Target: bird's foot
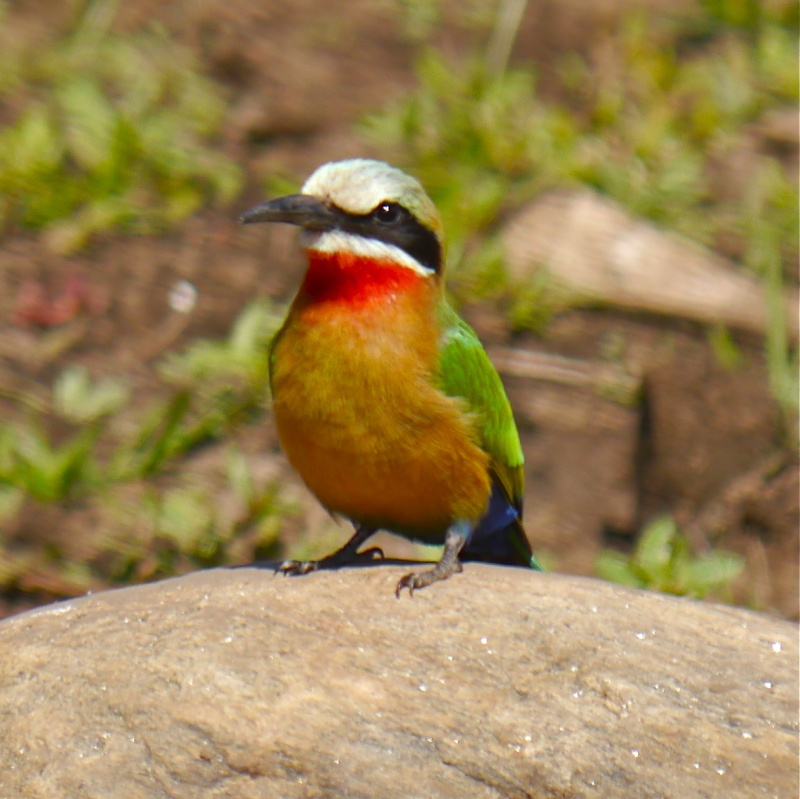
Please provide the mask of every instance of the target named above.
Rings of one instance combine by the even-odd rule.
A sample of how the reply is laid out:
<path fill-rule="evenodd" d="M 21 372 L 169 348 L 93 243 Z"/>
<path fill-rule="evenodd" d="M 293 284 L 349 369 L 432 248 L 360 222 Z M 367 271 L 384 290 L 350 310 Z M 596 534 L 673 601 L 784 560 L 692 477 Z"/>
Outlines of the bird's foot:
<path fill-rule="evenodd" d="M 444 551 L 440 560 L 433 568 L 423 572 L 412 572 L 401 578 L 394 590 L 394 595 L 399 599 L 404 588 L 408 588 L 408 595 L 413 596 L 417 588 L 423 588 L 460 572 L 463 568 L 458 557 L 466 542 L 466 537 L 468 530 L 466 523 L 456 522 L 447 532 L 444 541 Z"/>
<path fill-rule="evenodd" d="M 414 591 L 428 586 L 435 582 L 447 579 L 451 575 L 462 571 L 462 564 L 457 561 L 443 565 L 443 561 L 438 562 L 433 568 L 425 571 L 418 572 L 414 572 L 407 574 L 398 581 L 395 592 L 397 598 L 399 598 L 403 589 L 408 587 L 410 596 L 413 596 Z"/>
<path fill-rule="evenodd" d="M 370 562 L 384 558 L 383 550 L 378 547 L 372 547 L 362 552 L 354 552 L 344 548 L 318 561 L 308 561 L 284 560 L 276 569 L 276 573 L 293 576 L 298 576 L 322 569 L 333 569 L 343 566 Z"/>
<path fill-rule="evenodd" d="M 303 575 L 318 569 L 321 561 L 308 561 L 286 560 L 279 564 L 275 571 L 277 573 L 295 576 Z"/>
<path fill-rule="evenodd" d="M 468 529 L 465 523 L 457 522 L 446 534 L 444 551 L 440 560 L 432 569 L 420 572 L 413 572 L 406 575 L 397 583 L 395 593 L 398 600 L 403 589 L 408 587 L 409 595 L 413 597 L 414 591 L 428 586 L 435 582 L 444 580 L 456 573 L 461 572 L 463 568 L 458 556 L 465 545 Z"/>

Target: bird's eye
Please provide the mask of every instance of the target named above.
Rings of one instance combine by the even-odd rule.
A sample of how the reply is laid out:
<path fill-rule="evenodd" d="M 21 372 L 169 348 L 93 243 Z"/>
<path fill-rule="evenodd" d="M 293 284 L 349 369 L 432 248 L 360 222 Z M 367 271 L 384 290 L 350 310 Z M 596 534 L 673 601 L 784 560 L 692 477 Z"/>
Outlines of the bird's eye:
<path fill-rule="evenodd" d="M 383 224 L 391 224 L 397 222 L 401 216 L 401 207 L 394 203 L 385 202 L 381 204 L 373 211 L 373 215 L 376 220 Z"/>

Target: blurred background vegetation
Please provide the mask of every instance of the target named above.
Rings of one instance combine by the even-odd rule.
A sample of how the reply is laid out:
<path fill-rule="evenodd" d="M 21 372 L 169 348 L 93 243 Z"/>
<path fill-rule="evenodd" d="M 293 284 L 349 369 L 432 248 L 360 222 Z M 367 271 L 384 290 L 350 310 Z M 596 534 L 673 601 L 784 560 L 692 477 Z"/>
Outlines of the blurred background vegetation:
<path fill-rule="evenodd" d="M 266 3 L 256 12 L 243 3 L 143 5 L 132 11 L 111 0 L 73 1 L 51 15 L 49 3 L 0 3 L 0 285 L 0 588 L 3 613 L 55 598 L 215 565 L 323 553 L 337 534 L 293 481 L 280 457 L 268 413 L 266 347 L 298 278 L 299 260 L 282 233 L 240 232 L 232 222 L 249 201 L 296 187 L 323 160 L 365 153 L 391 161 L 419 176 L 442 211 L 449 242 L 450 287 L 456 302 L 473 312 L 481 334 L 517 346 L 560 352 L 551 327 L 556 319 L 614 321 L 614 307 L 588 309 L 543 278 L 522 289 L 507 281 L 501 235 L 509 215 L 549 191 L 587 187 L 617 202 L 627 213 L 706 247 L 755 280 L 769 313 L 763 340 L 719 327 L 689 330 L 726 372 L 736 373 L 744 360 L 763 364 L 769 434 L 753 462 L 767 458 L 763 492 L 774 474 L 796 473 L 798 374 L 796 339 L 781 299 L 797 285 L 798 231 L 797 151 L 798 3 L 733 0 L 664 4 L 623 0 L 583 20 L 582 5 L 505 1 L 345 3 L 316 23 L 323 3 Z M 677 490 L 636 515 L 635 529 L 605 528 L 587 570 L 614 581 L 688 596 L 710 596 L 795 615 L 796 571 L 776 576 L 764 554 L 769 529 L 754 548 L 736 541 L 722 522 L 711 538 L 679 523 L 685 497 Z M 702 500 L 727 505 L 741 475 L 726 475 Z M 544 562 L 571 568 L 555 534 L 546 539 Z M 626 400 L 645 429 L 648 412 L 639 394 Z M 538 501 L 536 472 L 529 474 L 528 506 Z M 491 308 L 492 322 L 482 329 L 477 308 Z M 776 527 L 792 529 L 797 515 L 792 508 Z"/>

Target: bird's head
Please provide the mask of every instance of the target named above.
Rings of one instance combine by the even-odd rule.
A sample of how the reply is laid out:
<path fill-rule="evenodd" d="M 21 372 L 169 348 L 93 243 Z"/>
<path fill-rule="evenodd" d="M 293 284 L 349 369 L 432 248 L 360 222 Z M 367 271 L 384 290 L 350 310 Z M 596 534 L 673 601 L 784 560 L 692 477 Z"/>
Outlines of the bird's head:
<path fill-rule="evenodd" d="M 419 182 L 414 178 L 383 162 L 363 158 L 323 164 L 310 176 L 299 193 L 268 201 L 257 206 L 240 217 L 242 223 L 280 222 L 298 225 L 302 230 L 301 244 L 308 251 L 311 264 L 325 262 L 341 270 L 343 264 L 365 279 L 379 270 L 409 270 L 418 278 L 438 280 L 443 270 L 444 256 L 441 221 L 434 205 Z"/>

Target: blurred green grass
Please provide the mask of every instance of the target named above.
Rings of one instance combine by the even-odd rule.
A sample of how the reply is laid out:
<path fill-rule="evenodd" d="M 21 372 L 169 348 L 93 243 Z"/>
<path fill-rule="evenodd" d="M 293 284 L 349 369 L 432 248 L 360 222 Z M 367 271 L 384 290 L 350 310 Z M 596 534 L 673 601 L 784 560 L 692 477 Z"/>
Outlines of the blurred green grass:
<path fill-rule="evenodd" d="M 244 308 L 226 341 L 195 340 L 184 352 L 168 354 L 158 367 L 165 383 L 172 388 L 167 400 L 151 400 L 142 407 L 135 406 L 128 384 L 120 377 L 93 379 L 83 367 L 67 367 L 58 375 L 49 398 L 20 419 L 0 424 L 0 529 L 8 529 L 25 517 L 41 518 L 43 506 L 90 513 L 105 522 L 89 526 L 79 552 L 91 554 L 91 563 L 53 542 L 42 553 L 0 535 L 0 589 L 17 588 L 28 570 L 64 572 L 61 589 L 76 594 L 98 585 L 168 574 L 193 568 L 252 559 L 272 551 L 277 541 L 279 522 L 290 510 L 273 481 L 258 480 L 231 433 L 262 413 L 268 394 L 268 344 L 281 318 L 269 304 L 257 301 Z M 211 477 L 199 484 L 192 476 L 186 458 L 211 442 L 226 442 Z M 233 497 L 224 510 L 215 492 L 226 492 Z"/>
<path fill-rule="evenodd" d="M 19 228 L 42 230 L 48 243 L 57 250 L 71 252 L 85 245 L 93 235 L 114 230 L 138 234 L 161 233 L 210 202 L 229 203 L 242 186 L 242 171 L 217 148 L 227 108 L 221 88 L 202 75 L 192 54 L 155 27 L 134 35 L 119 35 L 112 30 L 117 0 L 94 0 L 80 9 L 67 32 L 49 47 L 7 46 L 0 56 L 0 108 L 14 118 L 0 128 L 0 230 Z"/>
<path fill-rule="evenodd" d="M 495 31 L 486 50 L 451 61 L 427 43 L 438 25 L 438 9 L 408 2 L 408 35 L 421 46 L 415 91 L 362 119 L 358 127 L 390 159 L 418 174 L 440 209 L 446 225 L 454 289 L 460 297 L 497 292 L 503 287 L 497 220 L 547 187 L 585 185 L 614 198 L 634 213 L 713 247 L 731 247 L 733 257 L 762 281 L 771 309 L 766 351 L 772 393 L 788 415 L 797 408 L 797 354 L 790 346 L 779 299 L 798 256 L 798 189 L 775 154 L 761 153 L 754 177 L 738 195 L 720 193 L 717 177 L 769 113 L 796 109 L 798 98 L 797 3 L 762 4 L 751 0 L 709 0 L 688 17 L 630 15 L 605 49 L 602 64 L 567 53 L 557 66 L 558 91 L 543 95 L 533 66 L 507 66 L 509 30 L 502 3 L 474 16 Z M 11 528 L 35 506 L 81 511 L 87 507 L 135 520 L 149 535 L 129 536 L 124 524 L 96 532 L 91 563 L 56 545 L 34 552 L 0 535 L 0 589 L 30 590 L 25 574 L 55 566 L 63 578 L 54 591 L 77 592 L 96 585 L 137 580 L 272 551 L 287 506 L 275 485 L 257 481 L 247 458 L 233 441 L 227 443 L 220 480 L 237 498 L 235 513 L 223 513 L 206 487 L 187 479 L 168 485 L 158 481 L 166 473 L 181 475 L 191 454 L 207 442 L 225 440 L 260 411 L 267 388 L 266 347 L 281 315 L 272 307 L 257 303 L 244 310 L 227 341 L 199 341 L 158 365 L 171 394 L 121 426 L 132 414 L 134 396 L 122 377 L 93 378 L 84 370 L 66 367 L 47 399 L 19 397 L 23 421 L 0 425 L 0 523 Z M 18 44 L 0 55 L 0 236 L 33 229 L 52 247 L 70 252 L 110 232 L 156 235 L 208 204 L 230 202 L 243 185 L 242 172 L 218 148 L 228 109 L 225 91 L 202 73 L 194 56 L 157 27 L 129 37 L 112 31 L 116 2 L 97 0 L 83 4 L 70 29 L 44 53 Z M 672 522 L 654 522 L 630 557 L 604 552 L 597 569 L 616 581 L 696 596 L 727 589 L 741 565 L 733 555 L 694 553 Z M 568 301 L 544 281 L 530 287 L 513 321 L 541 327 Z M 716 353 L 734 368 L 737 354 L 724 329 L 709 332 Z M 61 424 L 59 436 L 50 433 L 53 419 Z"/>
<path fill-rule="evenodd" d="M 559 101 L 545 99 L 538 89 L 535 67 L 493 68 L 486 54 L 476 53 L 463 60 L 450 60 L 431 47 L 417 61 L 418 88 L 404 98 L 366 117 L 360 126 L 365 135 L 420 178 L 441 211 L 448 235 L 451 284 L 458 296 L 498 294 L 506 289 L 497 237 L 498 219 L 547 188 L 585 185 L 612 198 L 635 214 L 715 249 L 722 249 L 761 281 L 769 309 L 766 348 L 771 390 L 788 418 L 796 414 L 800 395 L 797 352 L 791 351 L 781 297 L 788 275 L 795 275 L 800 245 L 797 221 L 800 209 L 797 179 L 783 168 L 779 155 L 761 151 L 741 192 L 723 186 L 728 162 L 751 149 L 756 128 L 771 113 L 796 113 L 798 98 L 798 4 L 789 2 L 766 5 L 748 0 L 707 0 L 685 17 L 630 12 L 594 62 L 568 52 L 557 65 Z M 555 312 L 569 306 L 569 296 L 543 276 L 511 303 L 512 321 L 541 330 Z"/>

